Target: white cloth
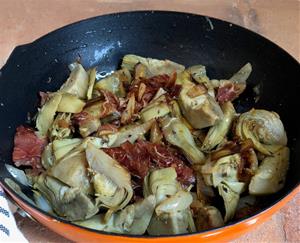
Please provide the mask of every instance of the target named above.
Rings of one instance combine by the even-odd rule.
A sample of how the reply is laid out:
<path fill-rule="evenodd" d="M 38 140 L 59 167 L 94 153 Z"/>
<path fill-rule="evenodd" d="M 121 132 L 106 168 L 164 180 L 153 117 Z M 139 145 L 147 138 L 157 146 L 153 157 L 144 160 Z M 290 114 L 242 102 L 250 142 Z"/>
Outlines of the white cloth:
<path fill-rule="evenodd" d="M 2 188 L 0 186 L 0 242 L 20 242 L 29 243 L 17 227 L 14 217 L 10 209 L 4 192 Z"/>

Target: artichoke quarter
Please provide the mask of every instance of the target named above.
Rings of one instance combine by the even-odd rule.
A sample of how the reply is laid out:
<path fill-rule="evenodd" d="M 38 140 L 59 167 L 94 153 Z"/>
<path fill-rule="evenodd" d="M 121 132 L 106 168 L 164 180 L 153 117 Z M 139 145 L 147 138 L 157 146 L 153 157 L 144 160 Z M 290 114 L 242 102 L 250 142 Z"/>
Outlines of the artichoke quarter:
<path fill-rule="evenodd" d="M 165 139 L 170 143 L 180 148 L 186 156 L 191 163 L 203 163 L 205 158 L 204 154 L 198 148 L 190 131 L 184 123 L 178 118 L 177 118 L 166 117 L 161 120 L 162 129 Z"/>
<path fill-rule="evenodd" d="M 115 211 L 124 208 L 128 204 L 131 199 L 133 195 L 133 190 L 131 184 L 131 177 L 129 172 L 125 169 L 116 161 L 100 149 L 98 149 L 89 142 L 86 148 L 86 157 L 88 162 L 90 174 L 91 174 L 95 192 L 96 197 L 96 201 L 99 206 L 105 207 L 109 209 L 107 218 Z"/>
<path fill-rule="evenodd" d="M 248 112 L 241 114 L 236 124 L 235 128 L 235 132 L 238 138 L 242 140 L 251 139 L 254 145 L 254 148 L 260 152 L 266 155 L 271 155 L 281 148 L 287 144 L 287 138 L 285 130 L 283 125 L 278 114 L 277 113 L 264 110 L 257 109 L 253 109 Z"/>
<path fill-rule="evenodd" d="M 98 207 L 94 203 L 90 197 L 85 194 L 78 188 L 74 188 L 70 187 L 56 179 L 50 176 L 44 175 L 46 174 L 41 174 L 36 178 L 32 188 L 38 189 L 41 194 L 48 200 L 54 211 L 56 213 L 67 220 L 73 221 L 78 220 L 84 220 L 90 218 L 98 212 Z"/>

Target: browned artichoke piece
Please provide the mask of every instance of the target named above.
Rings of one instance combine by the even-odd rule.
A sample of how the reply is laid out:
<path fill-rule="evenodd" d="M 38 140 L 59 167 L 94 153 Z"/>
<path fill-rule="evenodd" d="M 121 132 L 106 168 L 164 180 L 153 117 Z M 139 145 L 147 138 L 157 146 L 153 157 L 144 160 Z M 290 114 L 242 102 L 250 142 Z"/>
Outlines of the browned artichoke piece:
<path fill-rule="evenodd" d="M 197 230 L 205 230 L 220 227 L 224 225 L 224 221 L 222 216 L 220 212 L 216 207 L 207 205 L 208 206 L 203 206 L 198 209 L 195 216 L 195 223 Z"/>

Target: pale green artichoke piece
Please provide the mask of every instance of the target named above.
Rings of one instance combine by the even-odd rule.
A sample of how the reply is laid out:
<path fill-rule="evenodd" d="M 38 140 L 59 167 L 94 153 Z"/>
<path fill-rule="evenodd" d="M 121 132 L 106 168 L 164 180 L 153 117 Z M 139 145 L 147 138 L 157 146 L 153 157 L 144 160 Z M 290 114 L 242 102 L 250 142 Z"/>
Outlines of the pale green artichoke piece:
<path fill-rule="evenodd" d="M 95 91 L 106 90 L 111 92 L 117 96 L 120 97 L 124 97 L 126 96 L 126 92 L 124 87 L 124 83 L 131 83 L 132 78 L 130 72 L 126 69 L 121 69 L 99 81 L 94 85 L 94 94 L 95 92 Z"/>
<path fill-rule="evenodd" d="M 53 144 L 51 143 L 49 143 L 44 149 L 42 153 L 41 160 L 41 162 L 44 168 L 47 169 L 51 167 L 52 167 L 55 162 L 55 159 L 53 151 Z"/>
<path fill-rule="evenodd" d="M 97 230 L 100 230 L 108 232 L 121 233 L 125 234 L 140 235 L 144 234 L 148 226 L 152 216 L 155 206 L 155 198 L 152 194 L 146 198 L 133 204 L 129 205 L 121 211 L 114 213 L 107 223 L 104 222 L 104 215 L 96 215 L 89 219 L 84 221 L 79 221 L 73 223 L 85 227 Z"/>
<path fill-rule="evenodd" d="M 201 149 L 203 151 L 208 152 L 214 148 L 219 144 L 221 143 L 224 138 L 227 134 L 231 126 L 233 120 L 236 114 L 235 110 L 231 102 L 226 102 L 221 106 L 224 116 L 224 118 L 218 121 L 214 126 L 210 128 L 203 142 Z"/>
<path fill-rule="evenodd" d="M 92 144 L 88 143 L 86 150 L 86 157 L 89 165 L 89 169 L 92 175 L 92 179 L 96 193 L 97 198 L 100 205 L 106 207 L 110 209 L 110 213 L 123 208 L 128 204 L 131 199 L 133 195 L 133 190 L 131 184 L 131 177 L 129 172 L 125 169 L 116 161 L 100 149 L 98 149 Z"/>
<path fill-rule="evenodd" d="M 81 112 L 84 107 L 86 103 L 75 95 L 68 93 L 62 93 L 62 97 L 57 109 L 57 112 L 72 113 L 77 113 Z"/>
<path fill-rule="evenodd" d="M 48 131 L 52 124 L 54 120 L 54 118 L 58 108 L 58 106 L 62 98 L 62 95 L 59 93 L 55 93 L 40 109 L 37 116 L 36 123 L 36 127 L 42 136 L 46 136 L 48 132 Z"/>
<path fill-rule="evenodd" d="M 254 145 L 254 148 L 260 152 L 266 155 L 271 155 L 287 144 L 287 138 L 285 130 L 283 125 L 278 114 L 277 113 L 264 110 L 257 109 L 253 109 L 248 112 L 243 113 L 239 118 L 235 127 L 235 132 L 238 137 L 242 140 L 251 139 Z"/>
<path fill-rule="evenodd" d="M 261 163 L 258 168 L 255 174 L 252 178 L 249 187 L 249 193 L 253 195 L 265 195 L 275 193 L 283 188 L 285 181 L 289 163 L 289 147 L 284 147 L 271 156 L 266 157 Z"/>
<path fill-rule="evenodd" d="M 199 163 L 201 164 L 204 163 L 205 156 L 204 155 L 198 148 L 195 143 L 194 139 L 190 131 L 180 119 L 176 118 L 165 117 L 161 122 L 162 128 L 163 133 L 166 140 L 173 145 L 174 145 L 180 148 L 184 153 L 190 162 L 194 164 Z"/>
<path fill-rule="evenodd" d="M 83 139 L 77 138 L 72 138 L 68 139 L 54 140 L 52 143 L 53 153 L 57 161 L 61 159 L 72 150 L 76 147 L 81 144 L 82 140 Z"/>
<path fill-rule="evenodd" d="M 218 190 L 220 195 L 223 199 L 224 201 L 225 209 L 226 213 L 224 218 L 224 222 L 227 222 L 233 218 L 235 214 L 237 207 L 239 201 L 240 195 L 243 191 L 245 186 L 245 183 L 239 182 L 228 182 L 222 181 L 218 186 Z"/>
<path fill-rule="evenodd" d="M 89 75 L 89 81 L 87 93 L 87 100 L 93 99 L 92 98 L 92 96 L 95 83 L 96 79 L 96 68 L 91 68 L 93 69 L 90 69 L 88 73 Z"/>
<path fill-rule="evenodd" d="M 37 177 L 33 186 L 36 189 L 49 201 L 55 213 L 69 221 L 82 220 L 88 219 L 97 213 L 98 209 L 90 198 L 86 195 L 78 188 L 72 188 L 68 186 L 56 179 L 50 176 L 46 176 L 45 174 L 41 174 L 41 175 Z"/>
<path fill-rule="evenodd" d="M 230 80 L 236 83 L 246 83 L 246 81 L 250 75 L 252 71 L 252 65 L 249 63 L 246 64 L 236 73 L 230 78 Z"/>
<path fill-rule="evenodd" d="M 176 63 L 169 60 L 161 60 L 149 58 L 145 58 L 140 56 L 130 54 L 123 56 L 122 66 L 121 64 L 122 68 L 126 68 L 130 71 L 133 72 L 136 65 L 139 63 L 143 64 L 147 69 L 148 76 L 146 77 L 150 77 L 158 75 L 166 74 L 170 75 L 176 72 L 178 73 L 184 71 L 185 67 L 182 65 Z"/>
<path fill-rule="evenodd" d="M 69 77 L 65 83 L 61 86 L 60 91 L 72 94 L 76 96 L 81 99 L 86 99 L 87 95 L 88 88 L 89 82 L 89 77 L 87 73 L 84 69 L 82 65 L 78 63 L 74 63 L 73 66 L 72 70 Z"/>
<path fill-rule="evenodd" d="M 167 103 L 166 99 L 167 98 L 163 95 L 158 98 L 150 103 L 144 108 L 142 110 L 140 113 L 140 115 L 143 121 L 146 122 L 152 119 L 156 119 L 157 118 L 162 117 L 170 113 L 170 109 Z"/>
<path fill-rule="evenodd" d="M 124 142 L 129 141 L 130 143 L 134 143 L 137 139 L 142 137 L 143 136 L 150 130 L 154 120 L 150 120 L 142 124 L 138 124 L 130 126 L 128 126 L 128 129 L 121 130 L 113 134 L 109 134 L 107 137 L 108 143 L 108 147 L 117 147 L 124 143 Z"/>
<path fill-rule="evenodd" d="M 188 92 L 195 87 L 195 84 L 189 83 L 184 83 L 178 99 L 181 110 L 184 116 L 191 125 L 196 129 L 201 129 L 207 127 L 213 126 L 219 120 L 223 119 L 223 113 L 219 105 L 213 97 L 207 93 L 202 94 L 197 96 L 188 96 Z"/>

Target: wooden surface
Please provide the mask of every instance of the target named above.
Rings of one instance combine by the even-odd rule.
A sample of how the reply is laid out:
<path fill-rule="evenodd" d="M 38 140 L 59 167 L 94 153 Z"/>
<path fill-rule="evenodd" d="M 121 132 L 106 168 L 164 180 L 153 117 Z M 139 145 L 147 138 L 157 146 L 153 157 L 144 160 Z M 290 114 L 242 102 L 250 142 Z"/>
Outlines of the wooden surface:
<path fill-rule="evenodd" d="M 0 67 L 4 64 L 13 48 L 18 45 L 30 42 L 54 29 L 82 19 L 107 13 L 134 10 L 143 10 L 147 9 L 156 10 L 170 10 L 196 13 L 211 16 L 229 21 L 253 30 L 265 36 L 285 49 L 299 61 L 300 57 L 300 2 L 296 0 L 231 0 L 153 0 L 63 0 L 0 0 Z M 234 241 L 235 243 L 246 242 L 300 242 L 300 193 L 293 200 L 267 222 L 260 226 L 255 230 Z M 17 222 L 20 228 L 30 242 L 68 242 L 68 241 L 38 224 L 27 219 L 17 217 Z"/>

